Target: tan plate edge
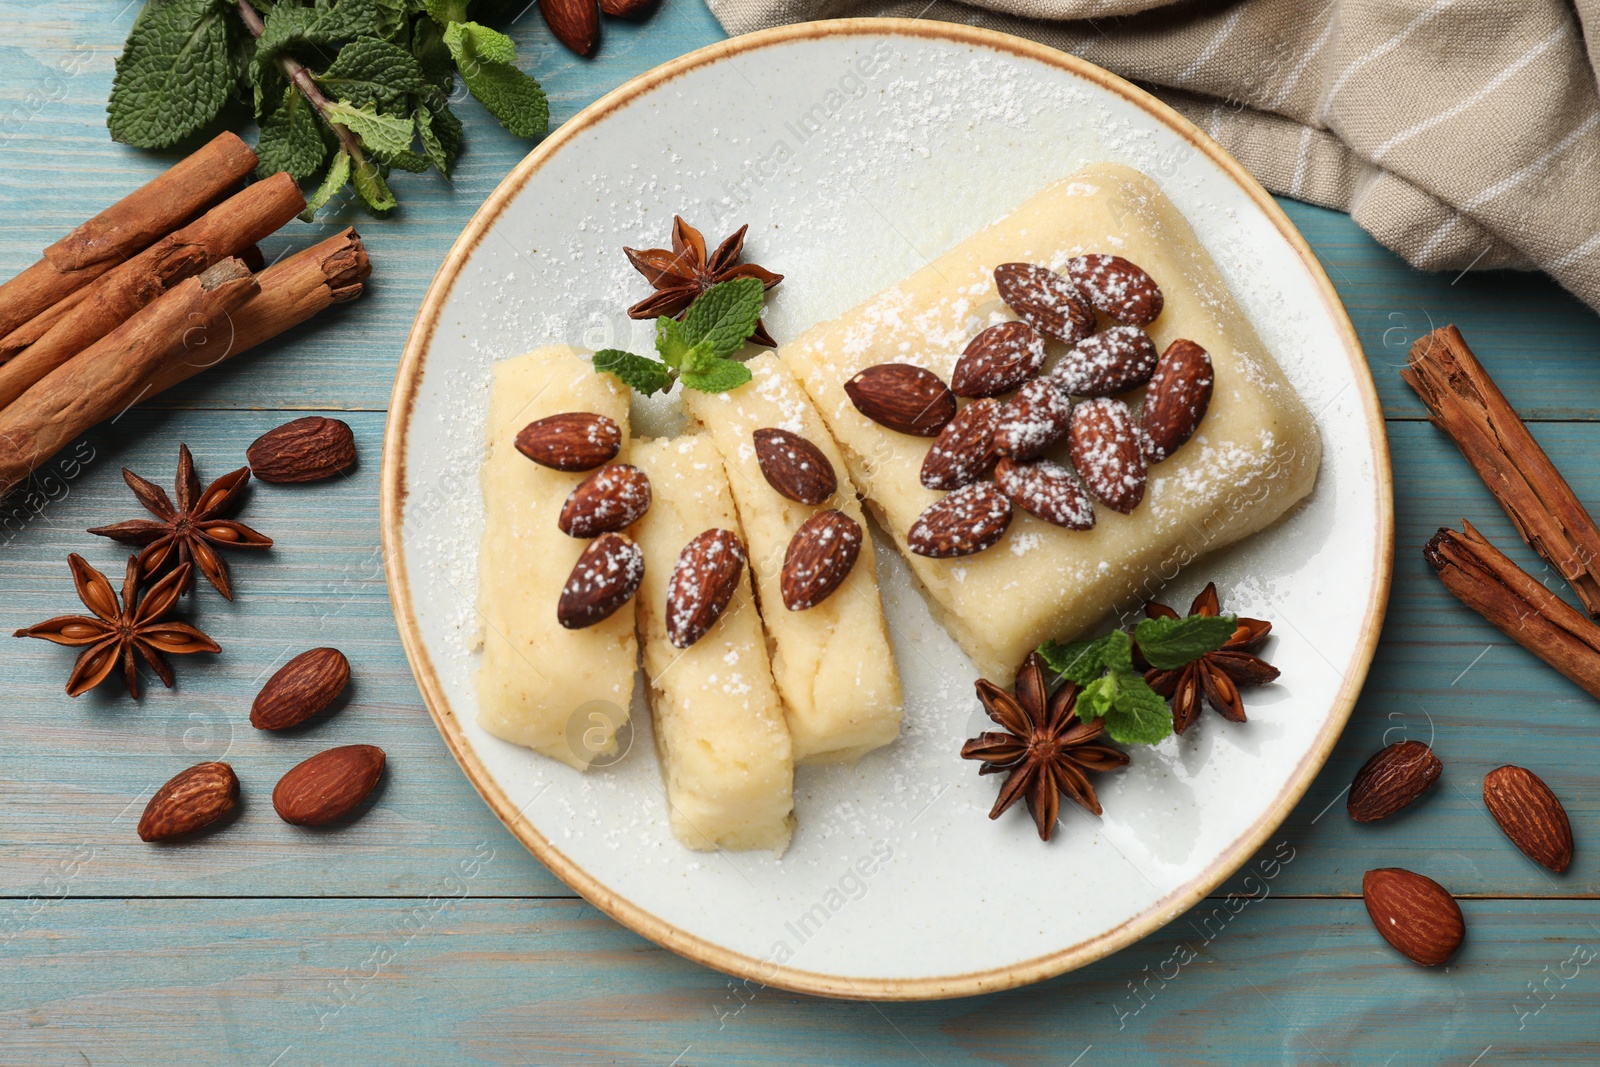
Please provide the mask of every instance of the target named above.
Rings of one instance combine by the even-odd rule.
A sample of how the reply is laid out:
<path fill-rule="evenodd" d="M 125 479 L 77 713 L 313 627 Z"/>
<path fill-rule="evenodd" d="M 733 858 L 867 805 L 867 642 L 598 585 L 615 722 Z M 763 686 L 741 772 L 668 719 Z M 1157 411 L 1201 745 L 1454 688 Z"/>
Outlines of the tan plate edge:
<path fill-rule="evenodd" d="M 1388 444 L 1376 388 L 1357 335 L 1335 290 L 1311 248 L 1265 189 L 1229 154 L 1176 111 L 1125 80 L 1068 53 L 999 32 L 960 25 L 895 18 L 859 18 L 783 26 L 712 44 L 648 71 L 594 102 L 551 134 L 514 168 L 473 216 L 445 258 L 422 303 L 397 372 L 384 442 L 380 508 L 386 574 L 401 641 L 427 706 L 454 757 L 496 815 L 550 870 L 597 908 L 643 936 L 705 966 L 779 988 L 825 996 L 890 1000 L 938 999 L 994 992 L 1051 977 L 1098 960 L 1157 930 L 1202 899 L 1257 851 L 1297 804 L 1328 757 L 1353 709 L 1371 662 L 1386 611 L 1393 564 L 1393 496 Z M 1376 464 L 1375 483 L 1380 525 L 1376 574 L 1365 622 L 1330 718 L 1271 809 L 1198 876 L 1129 921 L 1084 942 L 1050 954 L 985 971 L 912 980 L 852 978 L 783 967 L 729 950 L 680 930 L 600 884 L 525 820 L 468 746 L 420 637 L 405 569 L 402 540 L 406 435 L 428 348 L 442 308 L 469 255 L 530 177 L 565 144 L 620 106 L 691 69 L 767 47 L 802 39 L 866 35 L 934 38 L 1010 53 L 1063 69 L 1119 95 L 1182 136 L 1228 174 L 1262 210 L 1302 260 L 1338 328 L 1357 380 Z"/>

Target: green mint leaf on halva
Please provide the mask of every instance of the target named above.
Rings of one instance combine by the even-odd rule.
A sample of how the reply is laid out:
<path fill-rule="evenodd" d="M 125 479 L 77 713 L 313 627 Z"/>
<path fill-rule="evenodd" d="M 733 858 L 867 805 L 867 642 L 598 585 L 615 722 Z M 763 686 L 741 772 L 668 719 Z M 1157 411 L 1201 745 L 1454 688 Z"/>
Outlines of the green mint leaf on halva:
<path fill-rule="evenodd" d="M 646 396 L 669 389 L 674 379 L 670 370 L 663 362 L 615 349 L 606 349 L 595 353 L 592 359 L 595 372 L 613 374 L 629 386 Z"/>
<path fill-rule="evenodd" d="M 693 346 L 684 333 L 682 325 L 669 317 L 657 317 L 656 348 L 663 360 L 670 368 L 681 369 L 684 361 Z"/>
<path fill-rule="evenodd" d="M 1221 649 L 1237 630 L 1237 618 L 1233 615 L 1202 616 L 1192 615 L 1180 618 L 1164 617 L 1143 619 L 1134 630 L 1134 639 L 1142 655 L 1152 667 L 1165 670 L 1177 669 L 1211 652 Z"/>
<path fill-rule="evenodd" d="M 322 126 L 312 105 L 300 91 L 290 88 L 278 108 L 262 122 L 260 135 L 256 148 L 258 159 L 257 176 L 264 177 L 286 170 L 297 182 L 308 180 L 320 171 L 329 151 Z"/>
<path fill-rule="evenodd" d="M 510 37 L 476 23 L 452 21 L 445 30 L 444 39 L 470 92 L 514 135 L 528 137 L 540 135 L 548 131 L 548 103 L 539 83 L 514 66 L 515 49 Z"/>
<path fill-rule="evenodd" d="M 114 140 L 146 148 L 165 148 L 196 132 L 218 114 L 236 86 L 229 10 L 210 0 L 170 0 L 148 4 L 141 12 L 116 63 L 116 72 L 108 108 L 108 127 Z"/>
<path fill-rule="evenodd" d="M 756 328 L 762 313 L 764 286 L 757 278 L 737 278 L 711 287 L 697 298 L 683 317 L 684 334 L 692 343 L 709 342 L 713 356 L 726 357 L 738 351 Z"/>
<path fill-rule="evenodd" d="M 685 370 L 680 377 L 684 387 L 712 393 L 729 391 L 751 380 L 752 374 L 743 363 L 720 357 L 714 357 L 701 362 L 695 370 Z"/>

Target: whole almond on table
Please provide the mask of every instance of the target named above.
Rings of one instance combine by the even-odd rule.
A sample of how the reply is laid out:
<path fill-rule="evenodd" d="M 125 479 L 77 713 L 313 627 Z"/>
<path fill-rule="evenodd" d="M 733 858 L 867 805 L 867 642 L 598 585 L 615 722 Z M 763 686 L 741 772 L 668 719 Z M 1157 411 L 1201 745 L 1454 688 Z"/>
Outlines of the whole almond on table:
<path fill-rule="evenodd" d="M 1121 401 L 1110 398 L 1097 398 L 1080 403 L 1074 408 L 1069 436 L 1070 452 L 1073 464 L 1088 490 L 1099 500 L 1120 513 L 1130 514 L 1142 500 L 1146 486 L 1147 472 L 1138 429 L 1130 409 Z"/>
<path fill-rule="evenodd" d="M 349 681 L 350 667 L 347 658 L 337 649 L 323 647 L 309 650 L 294 657 L 274 674 L 259 692 L 252 705 L 250 721 L 255 728 L 265 730 L 282 730 L 306 721 L 323 711 L 340 695 Z"/>
<path fill-rule="evenodd" d="M 837 475 L 831 463 L 821 449 L 802 435 L 778 428 L 767 427 L 755 430 L 752 436 L 757 462 L 766 480 L 780 495 L 803 504 L 818 505 L 838 491 Z"/>
<path fill-rule="evenodd" d="M 957 396 L 972 398 L 994 397 L 1009 392 L 1037 374 L 1042 367 L 1047 354 L 1044 338 L 1032 327 L 1022 321 L 1007 321 L 988 327 L 974 337 L 952 371 L 950 388 Z"/>
<path fill-rule="evenodd" d="M 957 404 L 955 395 L 935 374 L 921 367 L 903 363 L 889 363 L 866 368 L 845 383 L 844 388 L 852 403 L 862 415 L 890 429 L 916 436 L 933 437 L 955 416 Z"/>
<path fill-rule="evenodd" d="M 1047 459 L 1017 461 L 1008 457 L 1000 460 L 995 469 L 995 481 L 1015 505 L 1045 521 L 1068 529 L 1081 530 L 1093 529 L 1095 521 L 1093 504 L 1074 473 L 1066 467 Z"/>
<path fill-rule="evenodd" d="M 1154 321 L 1164 308 L 1164 297 L 1159 287 L 1147 272 L 1122 256 L 1100 254 L 1076 256 L 1066 264 L 1065 271 L 1078 290 L 1097 311 L 1118 322 L 1143 327 Z"/>
<path fill-rule="evenodd" d="M 656 0 L 600 0 L 600 9 L 604 14 L 615 17 L 634 18 L 641 17 L 655 4 Z"/>
<path fill-rule="evenodd" d="M 1505 835 L 1530 859 L 1557 873 L 1564 872 L 1571 863 L 1574 845 L 1570 822 L 1558 798 L 1538 776 L 1521 767 L 1507 765 L 1490 772 L 1484 779 L 1483 796 L 1486 807 Z"/>
<path fill-rule="evenodd" d="M 137 828 L 138 837 L 147 842 L 164 841 L 192 833 L 212 824 L 234 808 L 239 796 L 239 781 L 229 763 L 205 762 L 184 770 L 163 785 L 147 804 Z"/>
<path fill-rule="evenodd" d="M 1090 336 L 1066 353 L 1049 374 L 1067 393 L 1091 397 L 1110 396 L 1126 392 L 1148 382 L 1157 365 L 1159 356 L 1154 343 L 1142 328 L 1122 324 Z"/>
<path fill-rule="evenodd" d="M 1401 868 L 1381 868 L 1366 872 L 1363 881 L 1363 898 L 1371 921 L 1386 941 L 1412 961 L 1424 966 L 1435 966 L 1446 962 L 1461 944 L 1465 932 L 1464 919 L 1458 904 L 1448 891 L 1432 879 Z"/>
<path fill-rule="evenodd" d="M 629 464 L 609 464 L 592 473 L 571 491 L 558 517 L 558 527 L 570 536 L 587 539 L 603 533 L 623 530 L 645 515 L 652 503 L 652 493 L 648 478 L 643 471 Z"/>
<path fill-rule="evenodd" d="M 375 746 L 359 744 L 330 749 L 311 757 L 294 767 L 281 778 L 273 792 L 273 807 L 284 821 L 300 826 L 321 826 L 344 818 L 353 812 L 370 794 L 382 776 L 386 761 L 384 752 Z"/>
<path fill-rule="evenodd" d="M 1047 337 L 1075 345 L 1093 333 L 1096 323 L 1094 310 L 1070 280 L 1042 266 L 1026 263 L 1005 263 L 995 268 L 994 275 L 1000 297 L 1023 321 Z"/>
<path fill-rule="evenodd" d="M 270 483 L 298 483 L 322 480 L 345 472 L 355 464 L 356 454 L 353 432 L 345 422 L 318 416 L 311 416 L 291 421 L 263 434 L 246 450 L 251 474 L 262 481 Z"/>
<path fill-rule="evenodd" d="M 738 587 L 746 560 L 746 551 L 736 534 L 724 529 L 709 529 L 692 539 L 679 554 L 669 580 L 666 601 L 666 623 L 670 643 L 677 648 L 688 648 L 706 634 L 725 611 Z"/>
<path fill-rule="evenodd" d="M 644 568 L 643 553 L 636 544 L 622 534 L 610 532 L 602 534 L 591 542 L 576 562 L 561 592 L 557 606 L 557 619 L 566 629 L 581 629 L 605 620 L 635 595 L 643 578 Z"/>
<path fill-rule="evenodd" d="M 1369 822 L 1381 819 L 1408 805 L 1438 779 L 1443 765 L 1428 745 L 1418 741 L 1407 740 L 1387 746 L 1370 757 L 1353 778 L 1347 801 L 1347 810 L 1352 819 L 1359 822 Z"/>
<path fill-rule="evenodd" d="M 931 558 L 954 558 L 973 554 L 991 547 L 1001 539 L 1013 518 L 1012 508 L 1004 493 L 991 481 L 975 483 L 947 495 L 925 509 L 912 526 L 907 536 L 908 546 L 913 553 Z"/>
<path fill-rule="evenodd" d="M 846 579 L 857 562 L 864 540 L 863 528 L 851 518 L 838 510 L 829 509 L 812 515 L 797 530 L 787 548 L 780 576 L 780 588 L 785 607 L 791 611 L 809 610 L 827 599 Z"/>
<path fill-rule="evenodd" d="M 965 405 L 943 429 L 925 456 L 920 472 L 920 482 L 926 488 L 943 491 L 956 490 L 985 477 L 994 466 L 998 456 L 995 446 L 995 434 L 1002 408 L 1001 402 L 991 399 L 980 399 Z"/>
<path fill-rule="evenodd" d="M 599 7 L 596 0 L 539 0 L 540 11 L 552 33 L 564 46 L 581 56 L 587 56 L 592 51 L 597 40 L 599 29 Z"/>
<path fill-rule="evenodd" d="M 620 426 L 608 416 L 586 412 L 565 412 L 531 422 L 518 433 L 514 445 L 520 453 L 543 466 L 566 472 L 578 472 L 591 470 L 614 459 L 623 443 Z"/>
<path fill-rule="evenodd" d="M 1170 344 L 1157 363 L 1146 392 L 1141 417 L 1143 452 L 1148 463 L 1158 463 L 1170 456 L 1192 436 L 1205 416 L 1213 391 L 1215 374 L 1209 355 L 1198 345 L 1184 339 L 1176 339 Z"/>
<path fill-rule="evenodd" d="M 1070 399 L 1054 380 L 1043 378 L 1026 382 L 1000 410 L 994 431 L 994 448 L 997 454 L 1022 461 L 1036 458 L 1067 435 L 1071 423 L 1073 407 Z"/>

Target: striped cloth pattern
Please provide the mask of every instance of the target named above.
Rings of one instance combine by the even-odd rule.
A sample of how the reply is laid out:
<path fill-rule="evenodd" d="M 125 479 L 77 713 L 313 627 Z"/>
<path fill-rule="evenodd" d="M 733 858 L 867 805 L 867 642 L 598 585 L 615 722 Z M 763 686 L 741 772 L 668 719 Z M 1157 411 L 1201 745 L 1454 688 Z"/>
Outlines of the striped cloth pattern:
<path fill-rule="evenodd" d="M 929 18 L 986 27 L 1033 39 L 1075 54 L 1149 88 L 1224 145 L 1273 192 L 1348 212 L 1369 233 L 1417 267 L 1430 270 L 1543 269 L 1590 306 L 1600 310 L 1600 101 L 1595 72 L 1600 59 L 1600 0 L 1182 0 L 972 0 L 708 0 L 716 17 L 734 34 L 807 19 L 874 15 Z"/>

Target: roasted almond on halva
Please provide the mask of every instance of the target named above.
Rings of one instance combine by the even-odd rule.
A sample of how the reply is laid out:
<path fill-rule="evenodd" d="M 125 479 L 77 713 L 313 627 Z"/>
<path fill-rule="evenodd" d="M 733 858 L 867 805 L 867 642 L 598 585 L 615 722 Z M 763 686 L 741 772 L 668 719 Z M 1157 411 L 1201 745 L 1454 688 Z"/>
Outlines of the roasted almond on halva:
<path fill-rule="evenodd" d="M 1001 409 L 997 419 L 994 436 L 994 449 L 999 455 L 1021 460 L 1035 459 L 1068 434 L 1072 415 L 1072 402 L 1057 384 L 1046 377 L 1026 382 Z"/>
<path fill-rule="evenodd" d="M 961 488 L 986 476 L 995 464 L 998 454 L 995 450 L 995 434 L 1002 406 L 997 400 L 981 399 L 966 404 L 943 429 L 924 458 L 920 473 L 921 484 L 928 489 L 950 491 Z"/>
<path fill-rule="evenodd" d="M 549 416 L 530 423 L 519 432 L 515 441 L 516 450 L 540 465 L 566 472 L 578 472 L 591 470 L 616 458 L 622 443 L 622 433 L 618 424 L 608 416 L 587 412 L 567 412 Z"/>
<path fill-rule="evenodd" d="M 1009 392 L 1037 374 L 1043 366 L 1047 353 L 1044 338 L 1032 327 L 1022 321 L 1008 321 L 991 326 L 978 333 L 968 345 L 952 371 L 950 388 L 957 396 L 972 398 L 994 397 Z"/>
<path fill-rule="evenodd" d="M 595 537 L 602 533 L 620 531 L 642 518 L 653 501 L 648 477 L 638 468 L 628 464 L 610 464 L 593 472 L 570 493 L 558 517 L 558 527 L 570 536 L 581 538 Z"/>
<path fill-rule="evenodd" d="M 1408 958 L 1423 966 L 1438 966 L 1451 957 L 1464 939 L 1464 919 L 1458 904 L 1446 889 L 1430 878 L 1401 868 L 1382 868 L 1368 871 L 1363 879 L 1363 897 L 1370 920 L 1386 941 Z"/>
<path fill-rule="evenodd" d="M 854 405 L 861 414 L 887 428 L 916 436 L 933 437 L 955 416 L 957 403 L 955 396 L 942 380 L 926 369 L 906 363 L 888 363 L 866 368 L 845 383 L 844 389 Z"/>
<path fill-rule="evenodd" d="M 323 647 L 309 650 L 292 658 L 269 679 L 253 702 L 250 717 L 252 726 L 264 730 L 282 730 L 305 722 L 329 707 L 345 688 L 350 676 L 350 666 L 346 657 L 337 649 Z"/>
<path fill-rule="evenodd" d="M 1518 766 L 1506 765 L 1491 771 L 1483 781 L 1483 799 L 1492 817 L 1508 838 L 1529 858 L 1555 872 L 1565 872 L 1573 857 L 1574 843 L 1570 822 L 1564 808 L 1552 790 L 1534 773 Z"/>
<path fill-rule="evenodd" d="M 1045 336 L 1074 345 L 1090 335 L 1095 327 L 1095 312 L 1070 280 L 1042 266 L 1028 263 L 1004 263 L 995 268 L 994 275 L 1000 297 L 1023 321 Z"/>
<path fill-rule="evenodd" d="M 1117 395 L 1131 390 L 1149 381 L 1158 361 L 1158 353 L 1154 343 L 1140 327 L 1115 326 L 1087 338 L 1065 354 L 1052 370 L 1050 376 L 1069 394 L 1093 397 Z"/>
<path fill-rule="evenodd" d="M 1141 417 L 1142 450 L 1148 464 L 1164 461 L 1192 437 L 1206 414 L 1213 393 L 1214 371 L 1209 355 L 1198 345 L 1184 339 L 1177 339 L 1170 344 L 1157 363 L 1146 392 Z"/>
<path fill-rule="evenodd" d="M 738 588 L 746 560 L 746 550 L 736 534 L 725 529 L 708 529 L 692 539 L 679 554 L 668 582 L 666 605 L 666 623 L 669 640 L 675 648 L 688 648 L 707 633 L 724 612 Z"/>
<path fill-rule="evenodd" d="M 857 562 L 864 540 L 864 534 L 859 524 L 839 510 L 830 509 L 815 513 L 798 528 L 787 548 L 780 576 L 780 588 L 785 607 L 791 611 L 808 610 L 823 602 L 844 582 Z"/>
<path fill-rule="evenodd" d="M 755 430 L 752 436 L 757 462 L 767 482 L 782 496 L 803 504 L 817 505 L 831 497 L 838 490 L 837 475 L 830 461 L 818 446 L 800 434 L 779 428 L 768 427 Z"/>
<path fill-rule="evenodd" d="M 231 766 L 222 762 L 205 762 L 184 770 L 164 784 L 148 802 L 137 827 L 138 837 L 147 842 L 164 841 L 192 833 L 211 825 L 234 808 L 239 797 L 239 782 Z"/>
<path fill-rule="evenodd" d="M 1066 263 L 1065 272 L 1077 289 L 1097 311 L 1118 322 L 1143 327 L 1154 321 L 1164 308 L 1164 297 L 1159 287 L 1147 272 L 1124 257 L 1104 254 L 1090 254 L 1074 257 Z"/>
<path fill-rule="evenodd" d="M 1079 403 L 1073 410 L 1069 441 L 1072 462 L 1087 489 L 1098 499 L 1113 509 L 1124 514 L 1131 513 L 1142 500 L 1146 486 L 1147 470 L 1134 417 L 1125 403 L 1111 398 L 1096 398 Z"/>
<path fill-rule="evenodd" d="M 1093 528 L 1095 520 L 1093 504 L 1074 473 L 1063 465 L 1044 458 L 1028 461 L 1017 461 L 1007 457 L 1000 460 L 995 469 L 995 481 L 1015 505 L 1045 521 L 1068 529 L 1085 530 Z"/>
<path fill-rule="evenodd" d="M 925 509 L 912 526 L 907 536 L 908 546 L 913 553 L 932 558 L 953 558 L 974 554 L 993 546 L 1002 538 L 1012 519 L 1012 508 L 1006 496 L 995 483 L 983 480 L 948 494 Z"/>
<path fill-rule="evenodd" d="M 1359 822 L 1369 822 L 1381 819 L 1408 805 L 1438 779 L 1443 765 L 1428 745 L 1418 741 L 1407 740 L 1390 745 L 1375 753 L 1359 770 L 1352 782 L 1347 801 L 1347 810 L 1352 819 Z"/>
<path fill-rule="evenodd" d="M 566 629 L 580 629 L 603 621 L 635 595 L 643 578 L 644 561 L 642 552 L 636 544 L 620 533 L 607 532 L 594 539 L 585 549 L 571 571 L 558 600 L 557 619 Z"/>

